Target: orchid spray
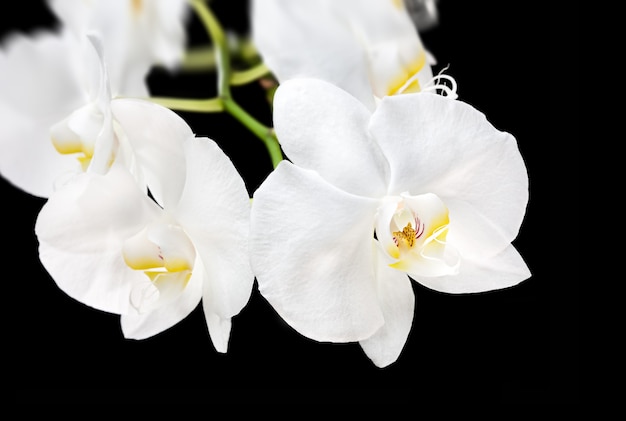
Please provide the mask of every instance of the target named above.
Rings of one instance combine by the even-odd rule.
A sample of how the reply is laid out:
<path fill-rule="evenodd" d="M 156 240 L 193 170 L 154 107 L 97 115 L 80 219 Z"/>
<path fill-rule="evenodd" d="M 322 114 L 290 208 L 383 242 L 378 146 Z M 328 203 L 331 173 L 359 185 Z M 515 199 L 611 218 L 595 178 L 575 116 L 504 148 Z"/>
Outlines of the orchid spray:
<path fill-rule="evenodd" d="M 251 0 L 246 11 L 251 28 L 248 38 L 227 33 L 207 0 L 104 1 L 82 2 L 51 0 L 47 3 L 60 22 L 55 30 L 6 38 L 0 53 L 0 173 L 16 187 L 45 201 L 34 223 L 40 262 L 61 290 L 82 304 L 119 316 L 123 337 L 146 340 L 180 323 L 201 304 L 207 330 L 216 351 L 227 353 L 234 318 L 245 308 L 255 287 L 281 318 L 298 333 L 317 342 L 358 343 L 369 360 L 381 368 L 397 362 L 413 329 L 416 306 L 415 284 L 446 294 L 476 293 L 512 287 L 531 277 L 531 271 L 513 243 L 522 227 L 529 199 L 528 171 L 514 135 L 493 126 L 486 115 L 462 99 L 447 67 L 435 72 L 437 60 L 422 40 L 411 9 L 401 0 Z M 271 167 L 259 186 L 250 186 L 218 141 L 195 133 L 183 116 L 225 114 L 251 133 L 266 150 Z M 153 94 L 146 78 L 156 66 L 171 72 L 215 72 L 214 96 L 189 98 Z M 271 124 L 263 123 L 240 102 L 233 89 L 258 82 L 271 115 Z M 199 22 L 209 41 L 207 46 L 188 46 L 184 30 L 192 19 Z M 36 75 L 42 66 L 49 70 L 42 76 Z"/>

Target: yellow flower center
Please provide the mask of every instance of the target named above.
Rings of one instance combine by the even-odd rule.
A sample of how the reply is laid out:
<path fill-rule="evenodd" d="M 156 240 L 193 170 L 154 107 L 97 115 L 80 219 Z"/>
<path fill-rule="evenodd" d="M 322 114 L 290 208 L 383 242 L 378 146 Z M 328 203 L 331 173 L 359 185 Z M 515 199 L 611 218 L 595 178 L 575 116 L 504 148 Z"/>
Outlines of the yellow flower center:
<path fill-rule="evenodd" d="M 402 0 L 391 0 L 391 1 L 394 6 L 395 7 L 400 10 L 404 9 L 404 1 Z"/>
<path fill-rule="evenodd" d="M 458 265 L 458 255 L 454 249 L 447 244 L 447 236 L 449 228 L 449 212 L 444 203 L 435 194 L 425 194 L 414 197 L 404 193 L 399 196 L 393 196 L 385 198 L 379 210 L 376 221 L 376 236 L 382 248 L 390 259 L 388 263 L 390 267 L 412 274 L 426 276 L 437 276 L 456 272 Z"/>
<path fill-rule="evenodd" d="M 106 137 L 105 128 L 106 121 L 104 116 L 95 104 L 88 104 L 75 111 L 66 118 L 53 125 L 50 130 L 50 138 L 54 147 L 60 154 L 67 155 L 75 155 L 81 166 L 84 172 L 91 165 L 96 149 L 96 144 L 102 136 Z M 103 159 L 102 164 L 110 166 L 114 159 L 114 152 L 112 149 L 104 161 Z M 105 157 L 103 153 L 101 156 Z"/>
<path fill-rule="evenodd" d="M 170 299 L 180 293 L 186 286 L 191 277 L 195 262 L 196 252 L 192 242 L 180 226 L 169 224 L 156 224 L 156 225 L 148 227 L 125 241 L 122 252 L 126 265 L 132 269 L 142 271 L 150 279 L 152 287 L 140 291 L 134 298 L 134 304 L 138 309 L 143 310 L 154 306 L 156 302 Z"/>
<path fill-rule="evenodd" d="M 420 50 L 419 55 L 405 66 L 402 67 L 397 75 L 389 82 L 387 90 L 387 95 L 394 95 L 404 93 L 420 92 L 421 88 L 417 75 L 424 67 L 426 63 L 426 54 L 424 50 Z"/>
<path fill-rule="evenodd" d="M 398 242 L 402 241 L 402 244 L 404 244 L 411 248 L 414 246 L 416 238 L 418 237 L 417 232 L 412 226 L 412 225 L 409 221 L 402 231 L 394 231 L 393 236 L 395 241 Z"/>
<path fill-rule="evenodd" d="M 140 15 L 143 8 L 143 0 L 131 0 L 131 9 L 133 16 L 137 16 Z"/>

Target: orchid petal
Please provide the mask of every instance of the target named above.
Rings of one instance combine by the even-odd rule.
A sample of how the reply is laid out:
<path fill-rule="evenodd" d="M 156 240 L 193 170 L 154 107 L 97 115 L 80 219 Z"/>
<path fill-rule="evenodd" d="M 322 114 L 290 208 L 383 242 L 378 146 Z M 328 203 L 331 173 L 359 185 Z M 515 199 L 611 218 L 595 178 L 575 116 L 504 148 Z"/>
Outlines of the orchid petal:
<path fill-rule="evenodd" d="M 83 172 L 69 181 L 49 198 L 39 214 L 35 226 L 35 232 L 38 238 L 40 260 L 60 288 L 70 296 L 87 305 L 108 312 L 121 314 L 135 311 L 129 299 L 131 291 L 137 286 L 145 283 L 146 277 L 143 272 L 133 270 L 125 263 L 122 253 L 124 241 L 140 231 L 147 224 L 159 217 L 161 209 L 137 188 L 130 175 L 124 168 L 115 164 L 105 176 Z"/>
<path fill-rule="evenodd" d="M 358 39 L 354 35 L 346 18 L 336 14 L 330 1 L 289 0 L 255 1 L 251 2 L 251 22 L 253 39 L 264 61 L 281 83 L 296 77 L 318 78 L 338 86 L 350 93 L 370 109 L 374 109 L 374 99 L 368 76 L 367 58 Z"/>
<path fill-rule="evenodd" d="M 34 196 L 46 198 L 52 194 L 59 177 L 82 172 L 81 165 L 75 156 L 59 154 L 50 139 L 49 127 L 54 123 L 54 117 L 45 122 L 24 114 L 20 114 L 4 104 L 0 102 L 0 115 L 2 115 L 3 123 L 0 127 L 0 174 L 15 186 Z"/>
<path fill-rule="evenodd" d="M 461 263 L 459 275 L 432 277 L 432 278 L 409 274 L 414 279 L 421 284 L 434 290 L 447 293 L 474 293 L 501 289 L 513 286 L 529 278 L 531 274 L 524 260 L 513 246 L 509 245 L 498 254 L 487 259 L 473 260 L 464 258 Z"/>
<path fill-rule="evenodd" d="M 177 67 L 184 58 L 185 48 L 187 42 L 186 29 L 186 25 L 190 18 L 190 8 L 187 0 L 157 0 L 158 4 L 154 6 L 153 10 L 149 10 L 147 14 L 149 14 L 158 30 L 149 32 L 148 37 L 155 60 L 159 64 L 164 66 L 172 70 Z"/>
<path fill-rule="evenodd" d="M 393 40 L 377 45 L 370 54 L 375 57 L 370 66 L 373 68 L 372 73 L 372 88 L 374 93 L 378 98 L 382 98 L 386 96 L 407 93 L 420 92 L 425 85 L 433 78 L 432 70 L 428 64 L 428 60 L 426 52 L 421 44 L 410 54 L 403 51 L 402 46 Z"/>
<path fill-rule="evenodd" d="M 146 313 L 133 313 L 121 315 L 121 326 L 125 338 L 138 340 L 148 338 L 160 333 L 172 327 L 187 317 L 199 304 L 202 296 L 202 270 L 195 270 L 184 288 L 171 296 L 167 302 L 160 303 L 153 310 Z"/>
<path fill-rule="evenodd" d="M 316 171 L 329 182 L 351 193 L 377 197 L 385 195 L 387 164 L 379 148 L 367 132 L 367 125 L 371 114 L 360 102 L 346 92 L 324 81 L 312 79 L 292 79 L 280 85 L 274 97 L 274 123 L 277 136 L 288 158 L 299 166 Z"/>
<path fill-rule="evenodd" d="M 390 268 L 386 265 L 381 251 L 378 252 L 377 277 L 377 283 L 378 295 L 384 319 L 384 325 L 372 336 L 359 342 L 366 355 L 379 367 L 385 367 L 397 360 L 405 344 L 411 329 L 414 315 L 415 297 L 410 280 L 406 274 Z"/>
<path fill-rule="evenodd" d="M 261 293 L 284 320 L 304 336 L 321 341 L 345 342 L 362 340 L 372 335 L 383 323 L 383 316 L 378 300 L 375 278 L 374 256 L 372 249 L 374 216 L 379 203 L 375 200 L 352 195 L 334 187 L 313 171 L 299 168 L 283 160 L 254 194 L 251 218 L 251 260 Z"/>
<path fill-rule="evenodd" d="M 465 238 L 477 234 L 491 253 L 496 253 L 503 249 L 517 234 L 524 216 L 528 199 L 528 178 L 525 166 L 514 137 L 505 132 L 498 131 L 487 121 L 484 115 L 466 103 L 429 93 L 385 97 L 371 119 L 370 129 L 390 163 L 391 175 L 389 194 L 398 194 L 407 190 L 412 196 L 427 193 L 437 194 L 450 210 L 450 230 L 448 241 L 455 243 L 457 233 L 470 232 Z M 458 246 L 461 253 L 471 253 L 471 244 L 461 242 Z M 464 218 L 462 228 L 455 225 L 455 218 Z M 460 210 L 461 205 L 467 216 L 462 217 Z"/>
<path fill-rule="evenodd" d="M 166 208 L 174 207 L 179 200 L 185 181 L 185 158 L 182 146 L 184 141 L 193 136 L 193 132 L 187 123 L 176 113 L 162 106 L 141 99 L 114 99 L 111 103 L 111 108 L 114 117 L 121 129 L 119 135 L 132 151 L 132 155 L 140 168 L 153 196 L 158 203 Z"/>
<path fill-rule="evenodd" d="M 231 318 L 223 318 L 211 311 L 211 309 L 205 306 L 205 300 L 202 301 L 204 311 L 205 319 L 212 343 L 217 351 L 221 353 L 226 353 L 228 349 L 228 345 L 232 326 L 232 322 Z"/>
<path fill-rule="evenodd" d="M 48 113 L 54 113 L 58 120 L 85 103 L 83 79 L 79 77 L 81 69 L 81 57 L 79 42 L 65 31 L 57 32 L 41 32 L 29 36 L 15 34 L 3 40 L 0 52 L 0 71 L 3 76 L 0 80 L 1 101 L 11 105 L 19 113 L 45 118 Z"/>
<path fill-rule="evenodd" d="M 119 1 L 100 0 L 88 2 L 77 2 L 73 0 L 49 0 L 49 5 L 56 16 L 75 36 L 80 37 L 84 34 L 93 31 L 101 34 L 107 63 L 113 63 L 108 67 L 114 96 L 120 93 L 125 95 L 146 97 L 148 92 L 145 78 L 152 65 L 164 65 L 171 69 L 182 60 L 186 40 L 185 25 L 188 16 L 189 6 L 185 0 Z"/>
<path fill-rule="evenodd" d="M 0 80 L 0 113 L 2 120 L 0 127 L 0 173 L 13 184 L 31 194 L 40 197 L 48 197 L 53 191 L 55 181 L 60 175 L 81 171 L 80 163 L 72 156 L 63 156 L 56 151 L 51 141 L 49 130 L 52 125 L 65 118 L 68 114 L 84 104 L 85 99 L 77 72 L 76 58 L 73 54 L 76 46 L 66 33 L 56 33 L 40 32 L 31 37 L 15 35 L 5 40 L 0 55 L 0 72 L 3 76 Z"/>
<path fill-rule="evenodd" d="M 250 199 L 243 180 L 230 160 L 215 142 L 207 138 L 190 138 L 184 144 L 184 151 L 187 162 L 186 183 L 179 202 L 171 212 L 193 241 L 205 269 L 203 303 L 205 314 L 213 313 L 223 319 L 227 319 L 239 313 L 249 299 L 254 281 L 254 276 L 250 267 L 248 246 L 250 215 Z"/>
<path fill-rule="evenodd" d="M 394 197 L 385 197 L 377 211 L 375 227 L 377 238 L 386 255 L 390 256 L 394 261 L 400 258 L 400 251 L 397 245 L 394 241 L 390 224 L 394 215 L 397 211 L 398 205 L 402 199 L 398 196 Z"/>
<path fill-rule="evenodd" d="M 176 301 L 184 291 L 188 283 L 190 276 L 190 272 L 176 272 L 172 273 L 159 271 L 145 271 L 146 277 L 144 284 L 138 285 L 132 290 L 129 298 L 137 313 L 130 313 L 133 314 L 144 315 L 151 312 L 156 309 L 167 306 Z"/>
<path fill-rule="evenodd" d="M 402 2 L 386 1 L 369 1 L 364 4 L 363 0 L 354 0 L 350 2 L 338 2 L 337 7 L 343 6 L 347 9 L 344 12 L 350 22 L 352 30 L 366 52 L 368 59 L 369 74 L 373 92 L 378 98 L 403 92 L 416 91 L 433 77 L 428 61 L 428 54 L 423 45 L 418 32 Z"/>

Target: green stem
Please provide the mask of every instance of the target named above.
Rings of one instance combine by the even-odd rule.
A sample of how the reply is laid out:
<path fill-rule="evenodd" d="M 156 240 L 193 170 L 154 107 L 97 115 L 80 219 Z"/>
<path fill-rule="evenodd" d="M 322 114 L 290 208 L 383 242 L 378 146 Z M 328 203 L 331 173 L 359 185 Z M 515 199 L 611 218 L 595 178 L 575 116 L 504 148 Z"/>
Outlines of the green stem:
<path fill-rule="evenodd" d="M 150 97 L 149 100 L 173 110 L 193 112 L 220 112 L 224 111 L 224 105 L 221 98 L 201 99 L 170 98 L 162 97 Z"/>
<path fill-rule="evenodd" d="M 278 141 L 272 129 L 264 125 L 259 122 L 233 100 L 225 98 L 223 101 L 224 109 L 244 125 L 263 142 L 270 156 L 273 168 L 276 168 L 279 162 L 283 160 L 283 155 Z"/>
<path fill-rule="evenodd" d="M 188 49 L 185 55 L 182 65 L 182 70 L 188 72 L 198 72 L 208 70 L 216 70 L 216 62 L 214 49 L 210 46 L 203 46 L 201 47 L 193 47 Z"/>
<path fill-rule="evenodd" d="M 193 7 L 199 18 L 207 30 L 213 42 L 215 49 L 215 55 L 218 72 L 218 95 L 222 98 L 231 98 L 230 87 L 230 60 L 227 40 L 219 22 L 204 0 L 189 0 L 192 7 Z"/>
<path fill-rule="evenodd" d="M 217 66 L 214 46 L 210 45 L 192 46 L 187 49 L 181 67 L 181 71 L 190 72 L 215 71 Z M 229 38 L 228 44 L 230 57 L 235 57 L 241 62 L 251 65 L 259 62 L 260 57 L 253 42 L 247 38 L 237 38 L 233 39 Z M 233 85 L 233 78 L 235 74 L 240 72 L 234 71 L 230 81 Z M 258 71 L 261 65 L 257 65 Z"/>
<path fill-rule="evenodd" d="M 186 72 L 198 72 L 216 69 L 215 51 L 210 47 L 196 47 L 188 50 L 183 61 L 181 69 Z M 235 71 L 234 69 L 231 73 L 230 82 L 232 86 L 244 85 L 260 78 L 270 73 L 269 68 L 263 63 L 259 63 L 246 70 Z"/>
<path fill-rule="evenodd" d="M 230 80 L 231 85 L 243 85 L 249 83 L 262 77 L 269 73 L 269 69 L 267 67 L 263 62 L 251 68 L 243 71 L 236 71 L 232 72 Z"/>
<path fill-rule="evenodd" d="M 189 0 L 195 11 L 207 30 L 213 42 L 215 52 L 218 74 L 218 93 L 225 111 L 235 118 L 245 126 L 263 142 L 270 156 L 274 169 L 283 158 L 283 156 L 278 141 L 272 129 L 262 124 L 251 115 L 232 99 L 230 88 L 231 73 L 229 52 L 227 40 L 223 30 L 219 22 L 204 0 Z"/>

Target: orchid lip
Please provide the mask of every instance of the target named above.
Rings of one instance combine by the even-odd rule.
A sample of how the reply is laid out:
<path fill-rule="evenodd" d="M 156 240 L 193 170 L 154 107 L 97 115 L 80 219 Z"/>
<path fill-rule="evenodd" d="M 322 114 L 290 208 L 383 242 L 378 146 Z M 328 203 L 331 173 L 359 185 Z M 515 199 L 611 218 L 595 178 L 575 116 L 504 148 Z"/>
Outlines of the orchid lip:
<path fill-rule="evenodd" d="M 384 199 L 376 218 L 376 238 L 389 258 L 389 266 L 415 275 L 430 276 L 438 276 L 454 273 L 458 270 L 459 260 L 458 254 L 454 248 L 447 243 L 447 235 L 449 228 L 449 220 L 448 209 L 438 196 L 431 194 L 424 194 L 416 196 L 410 196 L 407 192 L 397 196 L 391 196 Z"/>
<path fill-rule="evenodd" d="M 194 245 L 181 227 L 177 225 L 161 223 L 148 226 L 125 241 L 122 252 L 125 263 L 131 269 L 144 272 L 150 282 L 137 286 L 131 295 L 131 303 L 138 311 L 143 312 L 160 305 L 172 299 L 183 291 L 192 275 L 195 262 L 196 254 Z"/>
<path fill-rule="evenodd" d="M 96 140 L 102 128 L 104 118 L 102 114 L 97 110 L 93 104 L 89 104 L 71 113 L 68 117 L 52 126 L 50 130 L 51 141 L 58 153 L 65 155 L 76 154 L 77 158 L 82 165 L 83 169 L 87 168 L 94 154 Z"/>

